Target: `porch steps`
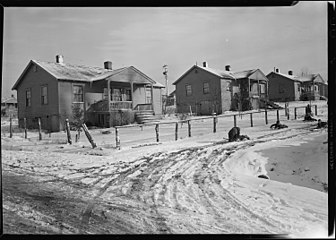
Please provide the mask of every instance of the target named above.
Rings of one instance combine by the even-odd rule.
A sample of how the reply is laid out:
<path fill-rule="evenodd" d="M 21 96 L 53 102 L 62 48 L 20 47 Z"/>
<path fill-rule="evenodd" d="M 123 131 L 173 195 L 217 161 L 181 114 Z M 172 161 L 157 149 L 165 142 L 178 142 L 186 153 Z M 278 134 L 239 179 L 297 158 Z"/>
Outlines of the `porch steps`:
<path fill-rule="evenodd" d="M 158 117 L 154 115 L 154 111 L 150 110 L 145 110 L 141 111 L 137 111 L 135 114 L 135 118 L 137 122 L 137 123 L 142 124 L 147 123 L 158 122 L 159 118 Z"/>

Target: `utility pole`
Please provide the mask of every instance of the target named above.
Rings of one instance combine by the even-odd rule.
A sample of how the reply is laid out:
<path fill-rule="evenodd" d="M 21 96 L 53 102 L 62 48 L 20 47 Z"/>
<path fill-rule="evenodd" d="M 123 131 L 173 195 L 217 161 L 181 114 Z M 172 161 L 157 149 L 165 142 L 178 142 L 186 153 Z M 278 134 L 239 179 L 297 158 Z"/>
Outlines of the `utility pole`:
<path fill-rule="evenodd" d="M 166 95 L 164 99 L 164 114 L 166 114 L 167 110 L 166 106 L 167 108 L 168 94 L 169 94 L 168 89 L 168 65 L 163 65 L 163 74 L 165 77 L 165 81 Z"/>
<path fill-rule="evenodd" d="M 166 95 L 167 97 L 169 93 L 168 90 L 168 65 L 164 65 L 163 68 L 163 75 L 165 75 L 165 84 L 166 86 L 165 85 L 166 89 Z"/>

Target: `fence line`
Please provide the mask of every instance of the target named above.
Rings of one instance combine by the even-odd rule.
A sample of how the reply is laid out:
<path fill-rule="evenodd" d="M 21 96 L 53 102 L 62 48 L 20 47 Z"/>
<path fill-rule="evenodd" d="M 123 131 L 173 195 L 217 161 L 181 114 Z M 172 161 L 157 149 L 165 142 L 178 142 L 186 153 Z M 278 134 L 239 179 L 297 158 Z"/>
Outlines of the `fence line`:
<path fill-rule="evenodd" d="M 217 115 L 215 114 L 211 116 L 192 118 L 194 119 L 188 119 L 169 122 L 153 123 L 149 123 L 133 125 L 123 126 L 115 126 L 116 148 L 119 149 L 121 148 L 119 129 L 125 128 L 140 127 L 142 128 L 146 126 L 155 126 L 156 137 L 156 141 L 159 142 L 160 140 L 160 135 L 159 131 L 160 129 L 160 125 L 164 125 L 175 124 L 175 141 L 179 140 L 178 139 L 179 133 L 179 124 L 188 123 L 188 137 L 192 137 L 192 129 L 191 122 L 210 119 L 213 119 L 213 133 L 217 133 L 218 118 L 228 118 L 233 116 L 233 125 L 237 127 L 237 116 L 250 115 L 250 126 L 253 127 L 254 125 L 253 118 L 253 114 L 259 114 L 264 112 L 265 116 L 265 124 L 268 125 L 268 113 L 276 111 L 276 117 L 279 122 L 280 118 L 280 110 L 284 110 L 286 118 L 289 120 L 290 113 L 289 109 L 274 109 L 270 110 L 264 109 L 266 110 L 262 110 L 244 113 L 237 113 L 222 115 Z M 38 118 L 38 139 L 42 140 L 41 118 Z M 92 138 L 86 131 L 88 129 L 82 126 L 93 148 L 97 147 Z M 27 127 L 26 118 L 24 118 L 23 126 L 24 128 L 24 136 L 26 139 L 28 134 Z M 294 107 L 294 119 L 297 120 L 297 109 L 301 108 L 305 108 L 307 106 L 302 106 L 298 107 Z M 12 137 L 13 133 L 12 118 L 10 118 L 10 137 Z M 70 132 L 65 132 L 70 134 L 67 137 L 67 142 L 71 144 L 71 137 Z M 310 105 L 315 107 L 315 115 L 317 115 L 317 105 Z"/>
<path fill-rule="evenodd" d="M 276 115 L 277 121 L 280 121 L 280 113 L 280 109 L 278 109 L 270 110 L 264 109 L 266 110 L 261 110 L 253 112 L 224 115 L 214 115 L 205 117 L 201 117 L 185 120 L 174 121 L 170 122 L 154 123 L 146 123 L 138 125 L 124 126 L 115 126 L 116 132 L 116 143 L 117 149 L 120 149 L 121 145 L 119 135 L 117 137 L 118 129 L 125 128 L 139 127 L 139 125 L 142 129 L 144 126 L 155 126 L 156 137 L 156 141 L 159 142 L 159 125 L 175 124 L 175 141 L 179 140 L 178 139 L 178 124 L 180 123 L 182 124 L 187 122 L 188 126 L 188 137 L 191 137 L 191 121 L 196 121 L 208 119 L 213 119 L 213 132 L 216 133 L 217 129 L 218 118 L 226 118 L 234 116 L 233 117 L 234 125 L 236 128 L 237 124 L 237 115 L 241 116 L 244 115 L 250 115 L 250 124 L 252 128 L 254 126 L 253 121 L 253 114 L 261 113 L 264 112 L 265 116 L 265 123 L 267 126 L 268 122 L 268 113 L 271 112 L 275 112 L 276 110 Z M 290 112 L 289 109 L 281 109 L 282 110 L 284 110 L 285 115 L 289 121 Z M 301 106 L 303 107 L 295 107 L 294 110 L 294 118 L 296 119 L 297 118 L 297 114 L 296 109 L 299 108 L 303 108 L 306 106 Z M 317 116 L 317 105 L 313 105 L 311 106 L 315 106 L 315 113 Z"/>

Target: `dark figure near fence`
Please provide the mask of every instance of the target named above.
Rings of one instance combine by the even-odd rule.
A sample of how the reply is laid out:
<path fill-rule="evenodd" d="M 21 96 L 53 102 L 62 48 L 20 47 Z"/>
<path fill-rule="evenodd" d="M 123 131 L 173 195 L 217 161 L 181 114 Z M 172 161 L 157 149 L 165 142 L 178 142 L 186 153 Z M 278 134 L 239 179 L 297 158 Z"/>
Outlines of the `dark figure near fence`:
<path fill-rule="evenodd" d="M 317 128 L 324 128 L 328 126 L 328 123 L 326 122 L 321 121 L 321 119 L 318 119 Z"/>
<path fill-rule="evenodd" d="M 250 138 L 246 135 L 240 135 L 240 128 L 238 127 L 233 127 L 229 132 L 228 134 L 229 142 L 237 141 L 241 140 L 240 141 L 247 139 L 248 141 Z"/>
<path fill-rule="evenodd" d="M 238 127 L 233 127 L 229 132 L 228 134 L 229 142 L 237 141 L 239 139 L 240 133 L 240 128 Z"/>
<path fill-rule="evenodd" d="M 312 117 L 311 105 L 310 107 L 309 103 L 306 107 L 305 112 L 304 121 L 317 121 L 316 119 Z"/>
<path fill-rule="evenodd" d="M 288 128 L 288 126 L 280 123 L 280 121 L 276 121 L 276 123 L 271 125 L 270 128 L 273 129 L 277 129 Z"/>

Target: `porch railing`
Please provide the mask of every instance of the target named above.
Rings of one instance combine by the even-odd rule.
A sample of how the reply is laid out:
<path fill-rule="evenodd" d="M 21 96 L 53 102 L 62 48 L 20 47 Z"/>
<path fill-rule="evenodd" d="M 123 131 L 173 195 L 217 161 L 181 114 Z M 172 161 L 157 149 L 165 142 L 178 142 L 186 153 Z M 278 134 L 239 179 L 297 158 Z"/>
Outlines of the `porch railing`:
<path fill-rule="evenodd" d="M 129 109 L 131 110 L 133 108 L 132 103 L 132 101 L 113 101 L 111 102 L 110 103 L 110 111 L 113 110 Z"/>
<path fill-rule="evenodd" d="M 134 110 L 139 111 L 149 110 L 153 110 L 152 104 L 150 103 L 148 104 L 137 104 L 135 108 L 134 109 Z"/>

